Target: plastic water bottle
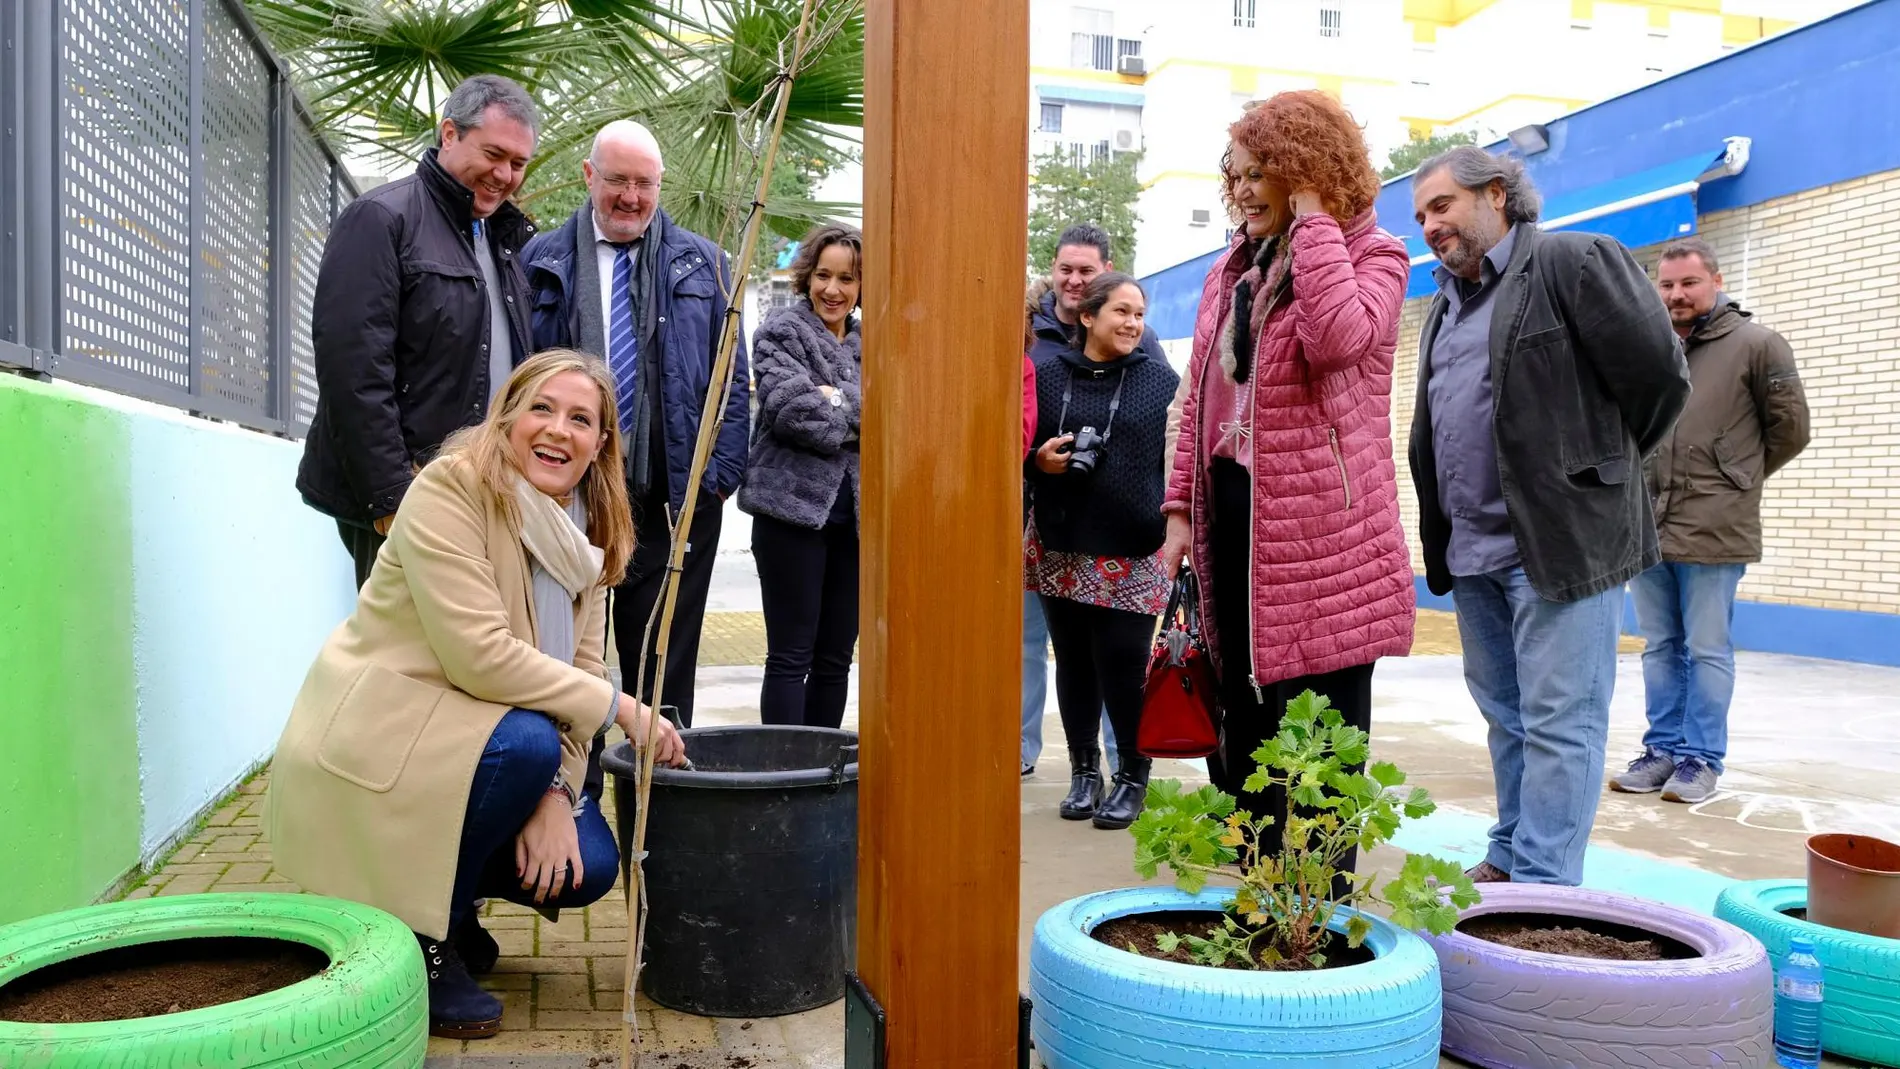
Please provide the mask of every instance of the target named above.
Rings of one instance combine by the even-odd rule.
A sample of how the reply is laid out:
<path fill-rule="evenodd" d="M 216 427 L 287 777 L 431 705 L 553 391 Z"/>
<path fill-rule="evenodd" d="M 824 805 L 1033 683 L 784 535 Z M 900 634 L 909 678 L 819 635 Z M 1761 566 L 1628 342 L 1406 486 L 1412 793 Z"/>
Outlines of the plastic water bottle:
<path fill-rule="evenodd" d="M 1778 974 L 1775 1000 L 1774 1033 L 1776 1056 L 1779 1064 L 1790 1069 L 1817 1069 L 1821 1055 L 1821 1028 L 1824 991 L 1824 975 L 1811 941 L 1796 936 L 1790 940 L 1790 948 Z"/>

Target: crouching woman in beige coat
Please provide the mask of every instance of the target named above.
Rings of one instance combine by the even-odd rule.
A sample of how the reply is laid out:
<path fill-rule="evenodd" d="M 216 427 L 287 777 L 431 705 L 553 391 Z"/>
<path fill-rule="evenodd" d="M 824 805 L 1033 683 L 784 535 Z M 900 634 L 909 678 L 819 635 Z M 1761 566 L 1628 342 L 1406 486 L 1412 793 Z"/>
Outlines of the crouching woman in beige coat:
<path fill-rule="evenodd" d="M 470 977 L 493 967 L 498 949 L 474 916 L 477 898 L 498 897 L 545 908 L 585 906 L 609 891 L 619 870 L 616 846 L 593 793 L 583 792 L 593 741 L 616 722 L 635 740 L 645 740 L 646 708 L 614 687 L 603 664 L 605 592 L 620 581 L 634 547 L 611 374 L 598 361 L 559 349 L 537 355 L 515 370 L 484 423 L 455 435 L 408 489 L 353 614 L 329 637 L 302 687 L 275 755 L 266 824 L 278 867 L 306 889 L 378 906 L 400 917 L 417 933 L 428 971 L 431 1033 L 464 1039 L 490 1036 L 499 1028 L 503 1005 Z M 684 761 L 680 736 L 662 720 L 654 743 L 663 764 Z"/>

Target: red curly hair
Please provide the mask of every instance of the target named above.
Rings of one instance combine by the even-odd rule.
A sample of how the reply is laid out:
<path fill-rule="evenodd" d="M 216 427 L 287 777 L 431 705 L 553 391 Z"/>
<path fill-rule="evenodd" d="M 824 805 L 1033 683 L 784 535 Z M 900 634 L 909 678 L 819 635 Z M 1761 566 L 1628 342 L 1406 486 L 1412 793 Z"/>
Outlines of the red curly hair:
<path fill-rule="evenodd" d="M 1317 89 L 1282 92 L 1248 107 L 1242 117 L 1228 128 L 1231 141 L 1246 148 L 1259 162 L 1264 173 L 1289 193 L 1308 187 L 1320 195 L 1329 213 L 1343 223 L 1372 207 L 1382 185 L 1372 165 L 1360 126 L 1339 102 Z M 1222 160 L 1223 198 L 1232 214 L 1233 210 L 1231 148 Z"/>

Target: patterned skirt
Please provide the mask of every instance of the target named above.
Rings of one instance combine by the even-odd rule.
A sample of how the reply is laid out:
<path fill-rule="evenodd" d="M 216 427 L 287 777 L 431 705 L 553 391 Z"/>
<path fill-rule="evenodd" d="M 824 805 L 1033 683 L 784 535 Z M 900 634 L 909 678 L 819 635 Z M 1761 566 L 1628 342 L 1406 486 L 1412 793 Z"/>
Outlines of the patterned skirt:
<path fill-rule="evenodd" d="M 1146 557 L 1105 557 L 1048 549 L 1042 545 L 1032 514 L 1025 528 L 1023 548 L 1025 589 L 1045 596 L 1058 597 L 1084 604 L 1156 616 L 1165 610 L 1172 586 L 1163 567 L 1160 550 Z"/>

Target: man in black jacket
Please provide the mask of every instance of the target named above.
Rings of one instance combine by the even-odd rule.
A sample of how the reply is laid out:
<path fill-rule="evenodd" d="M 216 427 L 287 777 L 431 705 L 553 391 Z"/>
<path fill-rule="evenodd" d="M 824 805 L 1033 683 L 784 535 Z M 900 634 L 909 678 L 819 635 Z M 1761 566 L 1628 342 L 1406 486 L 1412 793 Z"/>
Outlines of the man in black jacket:
<path fill-rule="evenodd" d="M 296 483 L 306 503 L 335 518 L 362 585 L 411 479 L 454 431 L 484 419 L 489 402 L 530 348 L 526 283 L 516 258 L 534 228 L 507 199 L 518 189 L 536 145 L 539 117 L 523 89 L 499 76 L 477 75 L 460 84 L 446 100 L 436 148 L 426 151 L 414 174 L 374 189 L 348 205 L 332 226 L 320 267 L 311 317 L 318 402 Z"/>
<path fill-rule="evenodd" d="M 1546 233 L 1536 226 L 1541 202 L 1520 161 L 1464 145 L 1424 163 L 1413 180 L 1416 217 L 1438 260 L 1439 293 L 1422 328 L 1419 383 L 1410 447 L 1429 589 L 1454 594 L 1469 689 L 1487 722 L 1499 812 L 1485 860 L 1471 871 L 1476 880 L 1577 884 L 1600 793 L 1624 583 L 1660 559 L 1651 501 L 1641 476 L 1643 458 L 1665 438 L 1688 397 L 1688 369 L 1668 316 L 1646 274 L 1625 248 L 1611 238 L 1581 233 Z"/>

